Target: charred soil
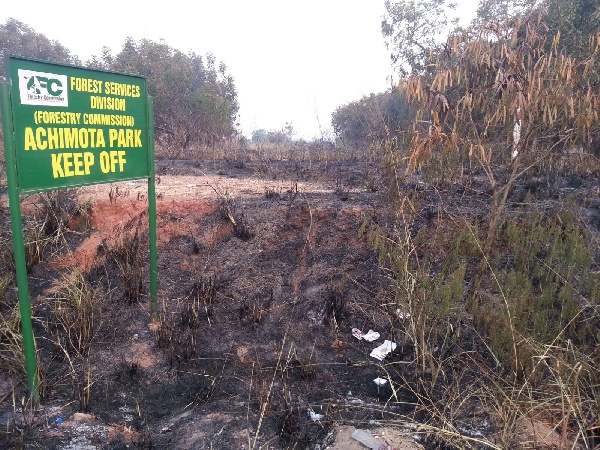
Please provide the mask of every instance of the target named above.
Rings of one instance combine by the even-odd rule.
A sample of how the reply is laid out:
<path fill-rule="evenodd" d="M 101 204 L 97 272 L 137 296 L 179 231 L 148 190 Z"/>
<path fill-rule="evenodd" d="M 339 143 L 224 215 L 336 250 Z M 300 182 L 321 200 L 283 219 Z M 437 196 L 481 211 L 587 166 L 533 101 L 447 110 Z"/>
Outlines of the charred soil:
<path fill-rule="evenodd" d="M 400 435 L 419 435 L 409 422 L 428 421 L 415 391 L 395 381 L 394 374 L 414 375 L 414 352 L 402 331 L 402 314 L 394 300 L 394 283 L 359 230 L 365 222 L 385 223 L 389 215 L 384 202 L 387 193 L 375 162 L 339 162 L 157 161 L 159 315 L 152 321 L 149 305 L 147 186 L 143 181 L 88 187 L 69 192 L 70 213 L 59 220 L 61 236 L 43 243 L 39 258 L 31 263 L 29 278 L 43 397 L 40 408 L 30 409 L 23 373 L 7 371 L 0 376 L 0 417 L 3 427 L 0 448 L 89 449 L 149 448 L 180 449 L 323 449 L 342 441 L 338 425 L 372 428 L 397 423 Z M 83 281 L 92 299 L 84 316 L 90 332 L 83 334 L 84 325 L 71 317 L 64 327 L 56 319 L 58 302 L 68 297 L 64 289 L 76 276 Z M 496 430 L 493 416 L 476 400 L 465 399 L 460 419 L 465 435 L 490 437 Z M 23 215 L 32 221 L 47 217 L 48 204 L 39 195 L 23 199 Z M 436 227 L 435 191 L 428 192 L 419 208 L 420 227 Z M 477 200 L 459 189 L 446 192 L 448 206 L 477 210 Z M 592 193 L 587 211 L 590 227 L 598 233 L 600 204 Z M 380 362 L 369 354 L 387 338 L 398 346 Z M 381 337 L 373 343 L 353 337 L 352 328 L 377 331 Z M 12 281 L 2 305 L 4 314 L 16 305 L 16 289 Z M 592 181 L 573 188 L 568 180 L 556 192 L 557 197 L 568 190 L 593 191 Z M 459 380 L 447 379 L 447 383 L 471 383 L 478 378 L 476 367 Z M 2 201 L 3 226 L 9 227 L 8 208 L 5 196 Z M 435 440 L 420 438 L 420 446 L 442 448 Z M 413 179 L 406 189 L 422 189 Z M 388 382 L 380 386 L 372 381 L 380 376 Z"/>

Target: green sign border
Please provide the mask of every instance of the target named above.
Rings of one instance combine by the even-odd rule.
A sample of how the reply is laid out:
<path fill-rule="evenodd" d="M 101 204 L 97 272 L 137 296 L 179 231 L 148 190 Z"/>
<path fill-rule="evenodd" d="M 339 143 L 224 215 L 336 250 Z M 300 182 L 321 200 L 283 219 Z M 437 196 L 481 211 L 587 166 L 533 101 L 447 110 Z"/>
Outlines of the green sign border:
<path fill-rule="evenodd" d="M 146 78 L 137 75 L 99 70 L 64 64 L 52 63 L 23 57 L 7 56 L 5 62 L 7 79 L 10 83 L 19 192 L 29 193 L 150 177 L 149 154 L 149 137 L 151 133 L 146 112 L 148 108 Z"/>
<path fill-rule="evenodd" d="M 16 276 L 23 340 L 27 380 L 32 402 L 36 407 L 39 403 L 39 379 L 31 312 L 31 304 L 28 285 L 20 200 L 20 194 L 119 181 L 144 178 L 148 178 L 148 200 L 150 279 L 150 316 L 152 320 L 157 316 L 157 225 L 154 156 L 154 127 L 152 98 L 147 95 L 145 77 L 48 62 L 13 56 L 8 56 L 5 60 L 6 66 L 7 82 L 0 82 L 0 116 L 4 139 L 5 160 Z M 95 179 L 91 177 L 85 178 L 85 173 L 74 183 L 60 183 L 49 186 L 40 186 L 21 189 L 18 167 L 24 161 L 19 162 L 19 153 L 17 133 L 26 127 L 22 122 L 29 123 L 27 116 L 23 117 L 15 101 L 15 97 L 21 95 L 14 82 L 11 78 L 11 73 L 19 73 L 9 71 L 10 61 L 16 61 L 38 69 L 59 67 L 81 73 L 88 73 L 92 76 L 104 77 L 132 77 L 143 82 L 143 109 L 139 118 L 145 126 L 143 144 L 136 147 L 145 149 L 138 165 L 144 168 L 143 175 L 122 174 Z M 58 85 L 53 85 L 50 89 L 56 94 Z"/>

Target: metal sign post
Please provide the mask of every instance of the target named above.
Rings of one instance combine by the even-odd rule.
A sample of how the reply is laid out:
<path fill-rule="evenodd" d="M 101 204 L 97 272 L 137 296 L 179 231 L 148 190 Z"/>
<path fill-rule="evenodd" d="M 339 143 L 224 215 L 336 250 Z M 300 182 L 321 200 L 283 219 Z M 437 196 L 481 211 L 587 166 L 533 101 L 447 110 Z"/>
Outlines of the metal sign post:
<path fill-rule="evenodd" d="M 13 246 L 21 321 L 25 358 L 28 386 L 34 404 L 39 404 L 39 382 L 37 374 L 37 363 L 35 355 L 35 347 L 31 317 L 31 310 L 27 274 L 19 195 L 19 189 L 17 183 L 15 156 L 15 149 L 11 137 L 13 130 L 8 89 L 6 84 L 2 84 L 0 92 L 1 100 L 0 106 L 2 113 L 2 122 L 4 141 L 5 159 L 12 235 L 13 239 Z"/>
<path fill-rule="evenodd" d="M 149 237 L 150 283 L 151 318 L 154 320 L 158 311 L 157 304 L 157 221 L 156 204 L 155 181 L 154 146 L 154 137 L 153 132 L 148 134 L 148 145 L 149 149 L 148 156 L 149 173 L 148 184 L 148 201 L 149 233 Z M 150 130 L 154 130 L 153 100 L 149 97 L 148 102 L 148 126 Z"/>
<path fill-rule="evenodd" d="M 38 379 L 24 247 L 20 202 L 20 193 L 31 193 L 97 184 L 146 178 L 148 182 L 148 201 L 150 256 L 150 291 L 151 313 L 154 318 L 157 311 L 156 205 L 155 190 L 153 114 L 152 102 L 147 93 L 145 77 L 9 56 L 5 60 L 7 82 L 1 85 L 0 96 L 14 252 L 26 363 L 28 384 L 34 403 L 39 401 Z"/>

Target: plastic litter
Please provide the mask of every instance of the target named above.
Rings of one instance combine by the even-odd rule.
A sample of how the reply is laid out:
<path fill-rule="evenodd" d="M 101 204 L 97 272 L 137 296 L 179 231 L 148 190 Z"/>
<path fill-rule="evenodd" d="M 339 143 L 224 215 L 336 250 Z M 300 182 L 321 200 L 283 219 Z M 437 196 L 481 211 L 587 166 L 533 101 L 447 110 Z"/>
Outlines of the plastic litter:
<path fill-rule="evenodd" d="M 385 340 L 382 345 L 376 348 L 371 352 L 370 356 L 375 358 L 381 361 L 391 352 L 396 349 L 397 344 L 388 340 Z"/>
<path fill-rule="evenodd" d="M 366 333 L 364 333 L 360 330 L 356 328 L 352 328 L 352 335 L 358 339 L 361 340 L 363 339 L 369 342 L 372 342 L 376 340 L 380 337 L 379 333 L 371 329 Z"/>
<path fill-rule="evenodd" d="M 376 340 L 380 337 L 380 334 L 370 329 L 367 333 L 363 335 L 363 339 L 369 342 L 372 342 Z"/>
<path fill-rule="evenodd" d="M 411 317 L 410 313 L 406 312 L 404 312 L 400 309 L 397 309 L 396 312 L 397 315 L 401 320 L 410 318 Z"/>
<path fill-rule="evenodd" d="M 356 429 L 352 434 L 351 437 L 367 447 L 371 449 L 378 450 L 382 447 L 386 444 L 381 441 L 373 437 L 371 434 L 364 430 L 360 429 Z"/>
<path fill-rule="evenodd" d="M 61 424 L 63 421 L 63 419 L 59 417 L 59 419 L 58 417 L 55 421 L 56 424 Z"/>
<path fill-rule="evenodd" d="M 308 408 L 308 415 L 310 419 L 314 422 L 319 421 L 325 417 L 323 414 L 319 414 L 314 412 L 315 411 L 310 408 Z"/>
<path fill-rule="evenodd" d="M 383 386 L 389 382 L 385 379 L 378 377 L 372 381 L 379 386 Z"/>

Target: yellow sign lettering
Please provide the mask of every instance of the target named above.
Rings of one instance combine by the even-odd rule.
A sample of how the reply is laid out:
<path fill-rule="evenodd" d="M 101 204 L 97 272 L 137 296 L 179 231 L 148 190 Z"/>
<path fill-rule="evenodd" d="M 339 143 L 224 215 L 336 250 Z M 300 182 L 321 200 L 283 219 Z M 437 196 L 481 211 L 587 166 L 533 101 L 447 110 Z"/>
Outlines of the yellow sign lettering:
<path fill-rule="evenodd" d="M 102 90 L 102 80 L 87 79 L 89 78 L 70 77 L 70 89 L 76 91 L 92 93 L 100 93 Z"/>
<path fill-rule="evenodd" d="M 100 167 L 103 173 L 116 172 L 117 164 L 119 168 L 119 172 L 123 172 L 126 161 L 125 157 L 127 152 L 121 151 L 112 150 L 110 151 L 104 151 L 100 153 Z"/>
<path fill-rule="evenodd" d="M 91 96 L 90 99 L 90 108 L 95 109 L 105 109 L 122 111 L 126 111 L 126 103 L 125 99 L 111 97 Z"/>
<path fill-rule="evenodd" d="M 94 154 L 90 152 L 78 152 L 72 153 L 53 153 L 51 156 L 53 177 L 58 178 L 88 175 L 91 173 L 91 168 L 94 164 L 95 160 Z"/>
<path fill-rule="evenodd" d="M 58 154 L 54 153 L 50 156 L 52 156 L 52 163 L 53 177 L 56 178 L 60 178 L 64 177 L 64 172 L 62 168 L 62 158 L 63 154 Z"/>
<path fill-rule="evenodd" d="M 119 171 L 122 172 L 123 172 L 123 167 L 126 162 L 126 161 L 125 157 L 126 153 L 125 151 L 118 151 L 117 153 L 118 157 Z"/>
<path fill-rule="evenodd" d="M 82 161 L 83 154 L 81 153 L 74 153 L 73 156 L 74 171 L 75 175 L 84 175 L 85 173 L 83 169 L 83 159 Z"/>
<path fill-rule="evenodd" d="M 130 148 L 141 148 L 142 146 L 141 134 L 142 130 L 136 129 L 109 129 L 109 147 Z"/>
<path fill-rule="evenodd" d="M 34 129 L 30 127 L 25 127 L 24 131 L 25 135 L 25 140 L 24 150 L 43 150 L 91 148 L 102 148 L 106 147 L 106 143 L 104 135 L 104 130 L 100 128 L 72 128 L 38 127 Z"/>
<path fill-rule="evenodd" d="M 46 130 L 43 128 L 37 128 L 36 131 L 36 138 L 37 146 L 39 150 L 45 150 L 47 147 L 47 143 L 45 140 L 46 134 Z"/>
<path fill-rule="evenodd" d="M 125 83 L 109 82 L 105 82 L 105 94 L 112 95 L 124 96 L 129 97 L 140 97 L 140 87 L 137 85 L 133 85 Z"/>
<path fill-rule="evenodd" d="M 74 176 L 75 174 L 73 170 L 72 169 L 73 163 L 72 159 L 73 155 L 73 153 L 63 153 L 63 160 L 64 176 Z"/>
<path fill-rule="evenodd" d="M 52 149 L 59 148 L 59 133 L 57 128 L 48 128 L 47 131 L 47 140 L 49 149 Z"/>
<path fill-rule="evenodd" d="M 94 163 L 94 154 L 90 152 L 85 152 L 84 155 L 84 170 L 86 175 L 90 175 L 90 168 Z"/>
<path fill-rule="evenodd" d="M 25 130 L 25 137 L 24 150 L 37 150 L 36 140 L 33 131 L 31 127 L 26 127 Z"/>

